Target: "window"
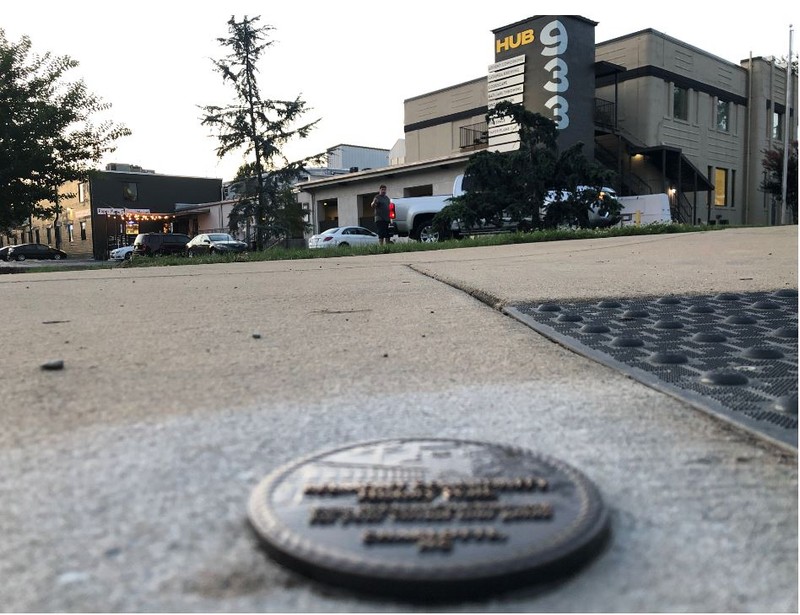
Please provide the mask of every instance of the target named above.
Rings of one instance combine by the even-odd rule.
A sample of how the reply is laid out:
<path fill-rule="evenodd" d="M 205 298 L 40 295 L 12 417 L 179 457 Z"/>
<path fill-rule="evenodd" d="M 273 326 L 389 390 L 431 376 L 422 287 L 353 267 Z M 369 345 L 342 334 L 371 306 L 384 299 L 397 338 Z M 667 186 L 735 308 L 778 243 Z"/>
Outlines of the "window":
<path fill-rule="evenodd" d="M 122 184 L 123 196 L 123 200 L 131 202 L 136 202 L 138 199 L 138 187 L 136 183 L 129 182 L 125 182 Z"/>
<path fill-rule="evenodd" d="M 714 185 L 715 189 L 714 196 L 714 205 L 718 207 L 723 207 L 727 206 L 727 193 L 728 169 L 716 168 L 714 172 Z"/>
<path fill-rule="evenodd" d="M 47 243 L 49 246 L 52 242 L 52 230 L 50 226 L 49 225 L 46 229 Z"/>
<path fill-rule="evenodd" d="M 729 130 L 729 120 L 730 106 L 729 102 L 718 99 L 716 105 L 716 121 L 717 129 L 721 131 L 728 132 Z"/>
<path fill-rule="evenodd" d="M 780 140 L 782 141 L 784 137 L 784 114 L 775 111 L 773 112 L 772 131 L 772 139 Z"/>
<path fill-rule="evenodd" d="M 689 115 L 689 97 L 688 89 L 675 85 L 673 91 L 673 118 L 681 120 L 688 121 Z"/>
<path fill-rule="evenodd" d="M 79 194 L 79 202 L 82 203 L 86 202 L 87 198 L 87 183 L 82 182 L 78 184 Z"/>
<path fill-rule="evenodd" d="M 86 226 L 86 221 L 81 221 L 80 224 L 80 228 L 81 240 L 84 241 L 87 239 Z"/>
<path fill-rule="evenodd" d="M 423 185 L 408 187 L 403 189 L 403 197 L 410 197 L 433 196 L 433 184 L 426 184 L 428 185 Z"/>
<path fill-rule="evenodd" d="M 67 224 L 68 237 L 68 241 L 70 242 L 74 242 L 74 226 L 71 222 Z"/>

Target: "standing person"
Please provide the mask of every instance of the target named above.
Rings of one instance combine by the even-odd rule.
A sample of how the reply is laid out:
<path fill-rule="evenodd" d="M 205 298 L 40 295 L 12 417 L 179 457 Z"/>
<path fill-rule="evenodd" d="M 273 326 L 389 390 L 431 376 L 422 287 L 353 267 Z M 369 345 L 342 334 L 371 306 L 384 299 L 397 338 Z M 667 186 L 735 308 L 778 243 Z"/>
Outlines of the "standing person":
<path fill-rule="evenodd" d="M 388 244 L 390 236 L 389 231 L 390 218 L 389 213 L 389 208 L 390 200 L 386 193 L 386 186 L 382 184 L 379 188 L 379 193 L 374 198 L 371 204 L 374 211 L 374 217 L 379 238 L 379 245 Z"/>

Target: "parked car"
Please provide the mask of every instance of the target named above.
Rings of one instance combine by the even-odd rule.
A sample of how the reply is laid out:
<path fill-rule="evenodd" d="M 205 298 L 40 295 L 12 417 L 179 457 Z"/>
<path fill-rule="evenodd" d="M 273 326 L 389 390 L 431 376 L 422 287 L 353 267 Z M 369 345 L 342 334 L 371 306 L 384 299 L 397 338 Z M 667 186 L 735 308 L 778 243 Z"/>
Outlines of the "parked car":
<path fill-rule="evenodd" d="M 308 248 L 321 248 L 341 246 L 353 246 L 376 245 L 379 243 L 378 235 L 372 231 L 363 227 L 357 226 L 350 226 L 346 227 L 338 227 L 329 229 L 320 234 L 314 235 L 309 239 Z"/>
<path fill-rule="evenodd" d="M 145 233 L 137 235 L 133 245 L 132 257 L 178 254 L 183 255 L 186 251 L 186 245 L 190 240 L 188 235 L 180 233 Z"/>
<path fill-rule="evenodd" d="M 131 245 L 129 246 L 125 246 L 115 249 L 110 252 L 110 258 L 114 260 L 130 260 L 133 250 L 133 246 Z"/>
<path fill-rule="evenodd" d="M 599 188 L 581 185 L 576 187 L 578 195 L 592 200 L 587 212 L 588 218 L 588 227 L 593 228 L 603 228 L 617 224 L 620 220 L 620 216 L 603 210 L 603 200 L 610 199 L 613 203 L 617 198 L 617 194 L 612 188 L 606 187 Z M 549 219 L 546 211 L 550 205 L 568 201 L 572 195 L 569 191 L 559 191 L 551 190 L 545 195 L 543 207 L 539 212 L 546 224 Z M 559 224 L 569 226 L 580 226 L 576 220 L 568 224 L 562 220 Z"/>
<path fill-rule="evenodd" d="M 219 254 L 239 252 L 245 252 L 248 248 L 247 243 L 237 240 L 229 234 L 223 233 L 208 233 L 206 234 L 199 234 L 186 244 L 186 248 L 189 256 L 201 255 L 219 253 Z"/>
<path fill-rule="evenodd" d="M 27 259 L 44 259 L 59 260 L 67 258 L 67 253 L 61 250 L 42 244 L 32 243 L 9 246 L 5 260 L 10 260 L 23 261 Z"/>

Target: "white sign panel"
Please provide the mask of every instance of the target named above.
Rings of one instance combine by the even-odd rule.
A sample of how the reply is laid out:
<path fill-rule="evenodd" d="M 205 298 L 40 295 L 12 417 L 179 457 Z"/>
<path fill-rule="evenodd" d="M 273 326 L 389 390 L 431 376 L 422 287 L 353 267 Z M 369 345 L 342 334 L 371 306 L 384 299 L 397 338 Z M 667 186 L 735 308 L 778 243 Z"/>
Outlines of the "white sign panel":
<path fill-rule="evenodd" d="M 520 145 L 519 140 L 514 142 L 507 143 L 496 145 L 491 145 L 488 147 L 488 151 L 500 153 L 518 150 Z"/>
<path fill-rule="evenodd" d="M 514 122 L 513 118 L 508 116 L 499 117 L 491 118 L 488 123 L 488 127 L 494 127 L 506 125 Z"/>
<path fill-rule="evenodd" d="M 522 74 L 515 76 L 509 77 L 502 79 L 488 82 L 488 88 L 489 92 L 503 88 L 521 85 L 524 83 L 525 76 Z"/>
<path fill-rule="evenodd" d="M 515 133 L 508 133 L 510 134 L 501 135 L 489 138 L 488 142 L 488 146 L 491 147 L 502 144 L 514 142 L 519 142 L 519 135 Z"/>
<path fill-rule="evenodd" d="M 99 215 L 122 215 L 125 213 L 125 209 L 121 208 L 96 208 L 96 213 Z"/>
<path fill-rule="evenodd" d="M 502 98 L 507 98 L 522 94 L 524 90 L 524 85 L 521 84 L 489 92 L 488 97 L 488 101 L 491 105 L 492 102 Z"/>
<path fill-rule="evenodd" d="M 492 64 L 488 68 L 489 72 L 494 72 L 503 70 L 520 64 L 524 64 L 526 59 L 525 53 L 521 55 L 506 59 L 502 61 Z"/>
<path fill-rule="evenodd" d="M 503 135 L 512 134 L 516 137 L 518 137 L 519 127 L 520 127 L 518 123 L 511 123 L 500 126 L 488 128 L 488 134 L 489 138 L 495 137 Z"/>
<path fill-rule="evenodd" d="M 497 80 L 503 79 L 514 76 L 524 74 L 525 70 L 525 65 L 514 66 L 515 67 L 495 72 L 490 72 L 488 76 L 488 81 L 491 82 Z"/>
<path fill-rule="evenodd" d="M 504 98 L 495 100 L 490 100 L 488 103 L 488 108 L 494 108 L 499 102 L 503 101 L 507 101 L 513 104 L 523 104 L 523 94 L 512 96 L 508 98 Z"/>

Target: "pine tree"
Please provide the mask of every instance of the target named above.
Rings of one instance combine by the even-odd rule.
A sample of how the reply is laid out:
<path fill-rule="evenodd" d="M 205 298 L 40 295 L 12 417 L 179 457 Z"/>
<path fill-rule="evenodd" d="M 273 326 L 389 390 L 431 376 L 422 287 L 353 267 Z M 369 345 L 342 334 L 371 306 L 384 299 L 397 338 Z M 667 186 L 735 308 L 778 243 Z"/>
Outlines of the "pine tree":
<path fill-rule="evenodd" d="M 463 195 L 451 199 L 451 203 L 433 221 L 441 233 L 450 227 L 452 220 L 467 228 L 508 226 L 509 218 L 521 231 L 565 224 L 587 226 L 589 208 L 597 202 L 600 186 L 608 185 L 613 173 L 585 157 L 579 143 L 559 153 L 557 145 L 558 132 L 554 121 L 539 114 L 528 111 L 521 105 L 502 102 L 488 112 L 487 119 L 507 119 L 519 126 L 520 145 L 517 150 L 506 152 L 481 151 L 471 157 L 465 173 L 469 188 Z M 620 204 L 608 200 L 602 213 L 616 214 Z M 546 215 L 542 215 L 544 201 L 550 193 L 557 197 L 546 209 Z M 598 186 L 597 190 L 576 190 L 580 186 Z"/>
<path fill-rule="evenodd" d="M 308 111 L 306 103 L 297 97 L 293 100 L 278 100 L 262 99 L 258 84 L 258 63 L 264 51 L 274 43 L 268 39 L 272 26 L 258 26 L 260 17 L 245 17 L 239 22 L 234 16 L 228 21 L 229 37 L 217 39 L 220 45 L 228 49 L 228 56 L 214 62 L 215 70 L 221 74 L 224 82 L 233 85 L 236 100 L 228 106 L 201 106 L 205 113 L 201 123 L 215 130 L 219 144 L 215 152 L 220 159 L 230 153 L 242 150 L 254 159 L 244 167 L 254 182 L 245 182 L 246 190 L 240 196 L 229 221 L 231 227 L 251 217 L 255 220 L 255 237 L 256 249 L 263 249 L 272 238 L 287 236 L 287 225 L 282 221 L 285 216 L 285 189 L 301 172 L 310 159 L 290 163 L 282 154 L 281 147 L 292 138 L 305 138 L 317 122 L 294 127 L 299 118 Z"/>

